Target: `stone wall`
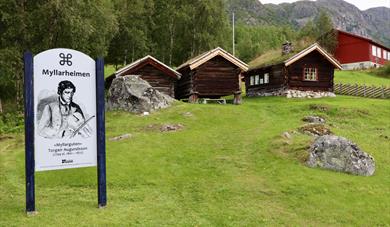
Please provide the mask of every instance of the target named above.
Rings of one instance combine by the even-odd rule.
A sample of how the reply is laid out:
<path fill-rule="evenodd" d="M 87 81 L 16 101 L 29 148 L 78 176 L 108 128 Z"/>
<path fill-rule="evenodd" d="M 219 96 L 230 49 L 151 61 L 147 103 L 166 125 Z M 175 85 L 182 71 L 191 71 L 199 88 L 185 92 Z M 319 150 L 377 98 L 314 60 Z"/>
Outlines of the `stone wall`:
<path fill-rule="evenodd" d="M 288 98 L 313 98 L 332 97 L 336 97 L 336 95 L 332 92 L 322 92 L 308 91 L 292 90 L 288 90 L 284 88 L 279 88 L 281 89 L 276 89 L 271 91 L 267 90 L 247 91 L 247 96 L 250 97 L 256 97 L 277 96 L 285 96 Z"/>
<path fill-rule="evenodd" d="M 278 88 L 280 89 L 268 90 L 249 90 L 248 88 L 246 95 L 246 96 L 251 97 L 258 97 L 275 96 L 285 96 L 286 90 L 285 88 Z"/>
<path fill-rule="evenodd" d="M 331 97 L 336 97 L 336 95 L 332 92 L 321 92 L 309 91 L 291 90 L 287 90 L 285 94 L 287 98 L 314 98 Z"/>

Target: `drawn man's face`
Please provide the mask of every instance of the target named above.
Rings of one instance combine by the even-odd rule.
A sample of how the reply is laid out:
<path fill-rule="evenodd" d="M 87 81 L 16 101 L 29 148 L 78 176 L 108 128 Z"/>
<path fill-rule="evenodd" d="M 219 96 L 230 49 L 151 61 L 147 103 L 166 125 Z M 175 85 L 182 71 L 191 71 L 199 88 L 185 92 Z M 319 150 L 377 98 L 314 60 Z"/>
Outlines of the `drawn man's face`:
<path fill-rule="evenodd" d="M 68 89 L 64 89 L 61 95 L 61 99 L 67 104 L 69 104 L 73 101 L 72 100 L 74 94 L 74 90 L 71 88 L 66 88 Z"/>

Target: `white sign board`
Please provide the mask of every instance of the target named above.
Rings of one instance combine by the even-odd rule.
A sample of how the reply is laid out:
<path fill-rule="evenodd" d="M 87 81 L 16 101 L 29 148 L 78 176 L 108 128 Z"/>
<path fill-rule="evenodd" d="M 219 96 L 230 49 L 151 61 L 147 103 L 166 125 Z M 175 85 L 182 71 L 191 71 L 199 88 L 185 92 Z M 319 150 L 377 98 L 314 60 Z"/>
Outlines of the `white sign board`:
<path fill-rule="evenodd" d="M 97 162 L 97 143 L 96 132 L 97 128 L 96 113 L 96 77 L 95 62 L 93 59 L 81 52 L 69 49 L 52 49 L 43 52 L 35 56 L 33 60 L 34 76 L 33 74 L 34 92 L 34 105 L 35 121 L 34 125 L 35 167 L 35 171 L 40 171 L 81 167 L 96 166 Z"/>

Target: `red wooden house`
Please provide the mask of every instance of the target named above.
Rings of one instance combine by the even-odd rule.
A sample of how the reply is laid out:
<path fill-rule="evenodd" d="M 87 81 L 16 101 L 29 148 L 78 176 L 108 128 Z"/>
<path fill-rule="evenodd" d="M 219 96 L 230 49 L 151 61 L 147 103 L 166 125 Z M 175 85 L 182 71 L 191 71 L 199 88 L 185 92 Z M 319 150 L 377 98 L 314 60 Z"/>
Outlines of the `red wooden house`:
<path fill-rule="evenodd" d="M 368 38 L 360 36 L 354 34 L 339 30 L 337 30 L 338 45 L 335 52 L 335 56 L 338 61 L 343 65 L 343 69 L 347 70 L 367 68 L 383 66 L 385 64 L 390 60 L 390 48 L 383 45 Z"/>
<path fill-rule="evenodd" d="M 106 88 L 109 88 L 111 84 L 113 79 L 120 76 L 131 75 L 140 75 L 141 79 L 146 81 L 154 88 L 159 91 L 172 97 L 174 97 L 175 91 L 175 87 L 177 80 L 181 79 L 181 74 L 153 57 L 149 55 L 132 63 L 120 69 L 113 74 L 106 78 Z"/>

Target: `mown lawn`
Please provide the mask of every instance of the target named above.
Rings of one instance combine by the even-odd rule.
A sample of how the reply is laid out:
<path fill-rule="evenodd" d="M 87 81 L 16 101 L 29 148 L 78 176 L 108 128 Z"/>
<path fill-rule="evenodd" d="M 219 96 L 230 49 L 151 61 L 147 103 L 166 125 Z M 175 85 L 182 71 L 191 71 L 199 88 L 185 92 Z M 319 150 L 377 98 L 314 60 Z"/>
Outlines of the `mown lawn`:
<path fill-rule="evenodd" d="M 368 86 L 385 86 L 390 87 L 390 78 L 383 77 L 375 75 L 372 73 L 365 71 L 335 71 L 335 77 L 334 81 L 335 83 L 354 84 L 364 85 L 365 84 Z"/>
<path fill-rule="evenodd" d="M 12 139 L 0 138 L 0 226 L 93 225 L 121 226 L 126 225 L 157 226 L 273 226 L 278 225 L 299 226 L 385 226 L 390 224 L 390 100 L 377 100 L 341 96 L 333 99 L 305 100 L 294 100 L 278 97 L 244 99 L 245 103 L 241 106 L 227 105 L 195 105 L 180 103 L 169 109 L 144 117 L 122 112 L 107 112 L 107 138 L 131 132 L 132 138 L 123 141 L 107 142 L 107 154 L 108 206 L 104 209 L 97 209 L 96 168 L 89 168 L 43 172 L 36 173 L 36 203 L 38 215 L 27 218 L 24 212 L 25 199 L 23 135 L 12 135 Z M 307 154 L 306 150 L 312 138 L 308 136 L 294 133 L 290 142 L 279 136 L 285 131 L 293 131 L 303 124 L 301 118 L 309 114 L 317 114 L 325 117 L 334 133 L 354 140 L 363 149 L 375 157 L 377 170 L 373 177 L 362 177 L 324 170 L 308 168 L 302 163 Z M 186 127 L 181 131 L 161 133 L 150 124 L 179 123 Z"/>

